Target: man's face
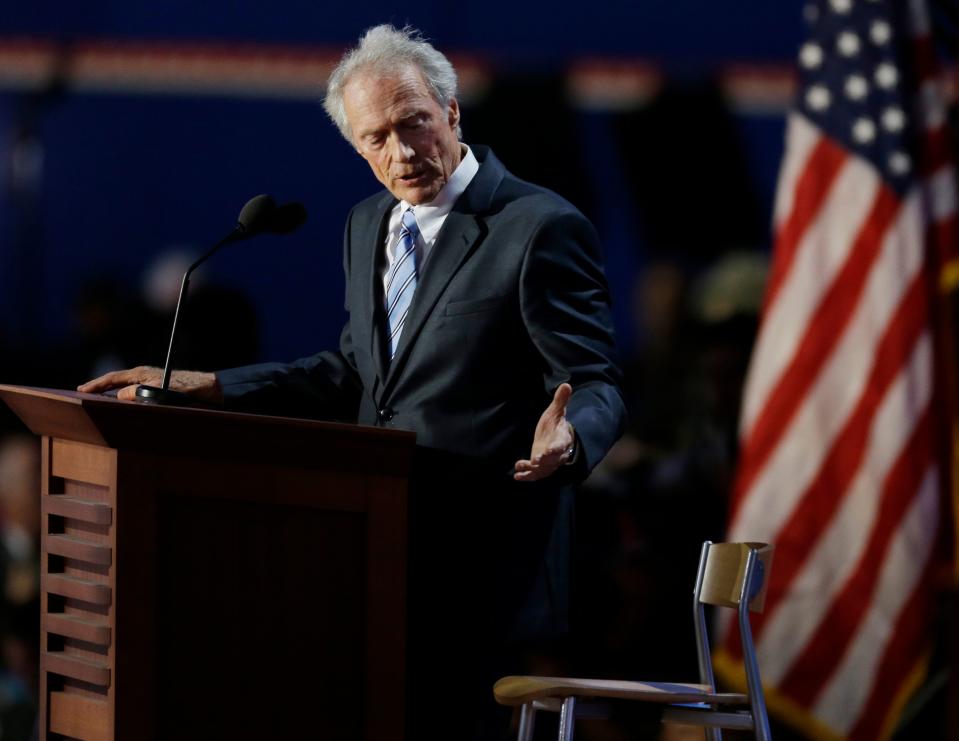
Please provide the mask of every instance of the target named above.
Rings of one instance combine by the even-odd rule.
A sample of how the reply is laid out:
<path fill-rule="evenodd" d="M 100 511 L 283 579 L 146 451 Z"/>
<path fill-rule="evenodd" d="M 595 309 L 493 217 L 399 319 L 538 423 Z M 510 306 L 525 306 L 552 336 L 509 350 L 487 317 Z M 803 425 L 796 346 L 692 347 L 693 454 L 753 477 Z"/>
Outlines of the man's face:
<path fill-rule="evenodd" d="M 461 160 L 461 146 L 455 133 L 459 120 L 458 105 L 454 98 L 445 111 L 433 98 L 419 70 L 413 66 L 386 74 L 360 71 L 351 78 L 344 89 L 344 106 L 356 149 L 368 162 L 376 177 L 396 198 L 417 205 L 433 201 Z"/>

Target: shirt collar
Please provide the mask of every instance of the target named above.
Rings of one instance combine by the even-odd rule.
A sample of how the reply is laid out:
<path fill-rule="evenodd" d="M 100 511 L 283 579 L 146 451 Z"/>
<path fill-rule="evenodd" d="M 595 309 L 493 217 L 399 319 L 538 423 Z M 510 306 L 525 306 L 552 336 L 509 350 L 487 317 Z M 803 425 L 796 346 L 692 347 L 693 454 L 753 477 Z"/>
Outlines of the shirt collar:
<path fill-rule="evenodd" d="M 432 201 L 412 207 L 421 234 L 427 242 L 432 241 L 446 217 L 450 212 L 456 201 L 466 189 L 478 171 L 479 164 L 475 156 L 468 146 L 463 144 L 464 153 L 460 162 L 445 185 Z M 398 212 L 403 213 L 411 205 L 404 201 L 400 201 Z"/>

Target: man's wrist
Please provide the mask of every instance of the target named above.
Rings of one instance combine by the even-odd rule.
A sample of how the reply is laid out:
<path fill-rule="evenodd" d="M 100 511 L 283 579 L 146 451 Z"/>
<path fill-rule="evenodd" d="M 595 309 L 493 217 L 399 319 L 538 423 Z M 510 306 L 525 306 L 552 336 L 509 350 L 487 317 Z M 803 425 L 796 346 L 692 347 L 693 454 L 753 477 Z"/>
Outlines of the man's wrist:
<path fill-rule="evenodd" d="M 573 425 L 567 421 L 572 439 L 570 444 L 565 453 L 566 458 L 564 464 L 564 465 L 569 466 L 574 465 L 580 454 L 581 445 L 579 443 L 575 429 Z"/>

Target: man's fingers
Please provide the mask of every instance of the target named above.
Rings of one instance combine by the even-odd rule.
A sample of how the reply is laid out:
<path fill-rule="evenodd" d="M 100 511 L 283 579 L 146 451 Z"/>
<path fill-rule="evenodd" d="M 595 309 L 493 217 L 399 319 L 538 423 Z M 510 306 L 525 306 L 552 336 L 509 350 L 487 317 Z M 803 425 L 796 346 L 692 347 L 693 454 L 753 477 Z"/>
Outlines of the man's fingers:
<path fill-rule="evenodd" d="M 86 382 L 78 386 L 77 391 L 85 393 L 93 393 L 106 386 L 109 382 L 109 377 L 113 374 L 106 374 Z"/>
<path fill-rule="evenodd" d="M 516 471 L 514 474 L 514 480 L 521 481 L 536 481 L 545 478 L 552 473 L 552 470 L 534 469 L 535 470 L 521 471 Z"/>
<path fill-rule="evenodd" d="M 552 448 L 539 454 L 532 456 L 531 459 L 525 459 L 517 461 L 514 467 L 524 469 L 532 469 L 550 465 L 555 462 L 557 463 L 562 461 L 562 456 L 567 452 L 565 448 L 560 447 L 558 448 Z"/>
<path fill-rule="evenodd" d="M 131 370 L 126 370 L 122 371 L 113 371 L 91 380 L 79 386 L 77 390 L 86 393 L 95 393 L 106 390 L 129 384 L 133 379 L 130 378 Z"/>
<path fill-rule="evenodd" d="M 84 393 L 99 393 L 113 389 L 146 383 L 155 382 L 160 378 L 162 371 L 156 368 L 145 366 L 139 366 L 131 369 L 112 371 L 79 386 L 77 390 Z M 118 392 L 118 398 L 131 399 L 134 397 L 125 395 L 121 396 Z"/>
<path fill-rule="evenodd" d="M 530 481 L 543 479 L 555 472 L 565 461 L 565 449 L 535 457 L 530 460 L 518 460 L 514 465 L 514 479 L 521 481 Z"/>
<path fill-rule="evenodd" d="M 137 385 L 130 385 L 123 388 L 118 391 L 117 396 L 118 399 L 132 401 L 136 400 L 136 393 Z"/>
<path fill-rule="evenodd" d="M 522 469 L 517 465 L 514 475 L 514 480 L 521 481 L 529 481 L 536 480 L 542 476 L 538 471 L 530 469 Z"/>

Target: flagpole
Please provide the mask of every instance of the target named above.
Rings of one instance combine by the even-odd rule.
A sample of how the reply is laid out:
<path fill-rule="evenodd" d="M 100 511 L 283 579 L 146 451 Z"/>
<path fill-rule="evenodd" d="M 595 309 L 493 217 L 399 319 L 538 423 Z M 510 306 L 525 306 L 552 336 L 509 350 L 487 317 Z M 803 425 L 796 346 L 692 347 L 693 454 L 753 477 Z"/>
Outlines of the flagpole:
<path fill-rule="evenodd" d="M 952 517 L 952 563 L 951 576 L 944 588 L 943 610 L 947 613 L 944 625 L 948 626 L 945 638 L 948 655 L 949 678 L 946 690 L 946 726 L 949 738 L 959 738 L 959 362 L 956 345 L 957 315 L 959 311 L 959 300 L 956 295 L 959 290 L 959 257 L 947 257 L 941 260 L 938 291 L 939 339 L 950 423 L 949 459 L 951 464 L 949 486 Z M 941 256 L 946 250 L 955 251 L 955 245 L 939 244 Z"/>

